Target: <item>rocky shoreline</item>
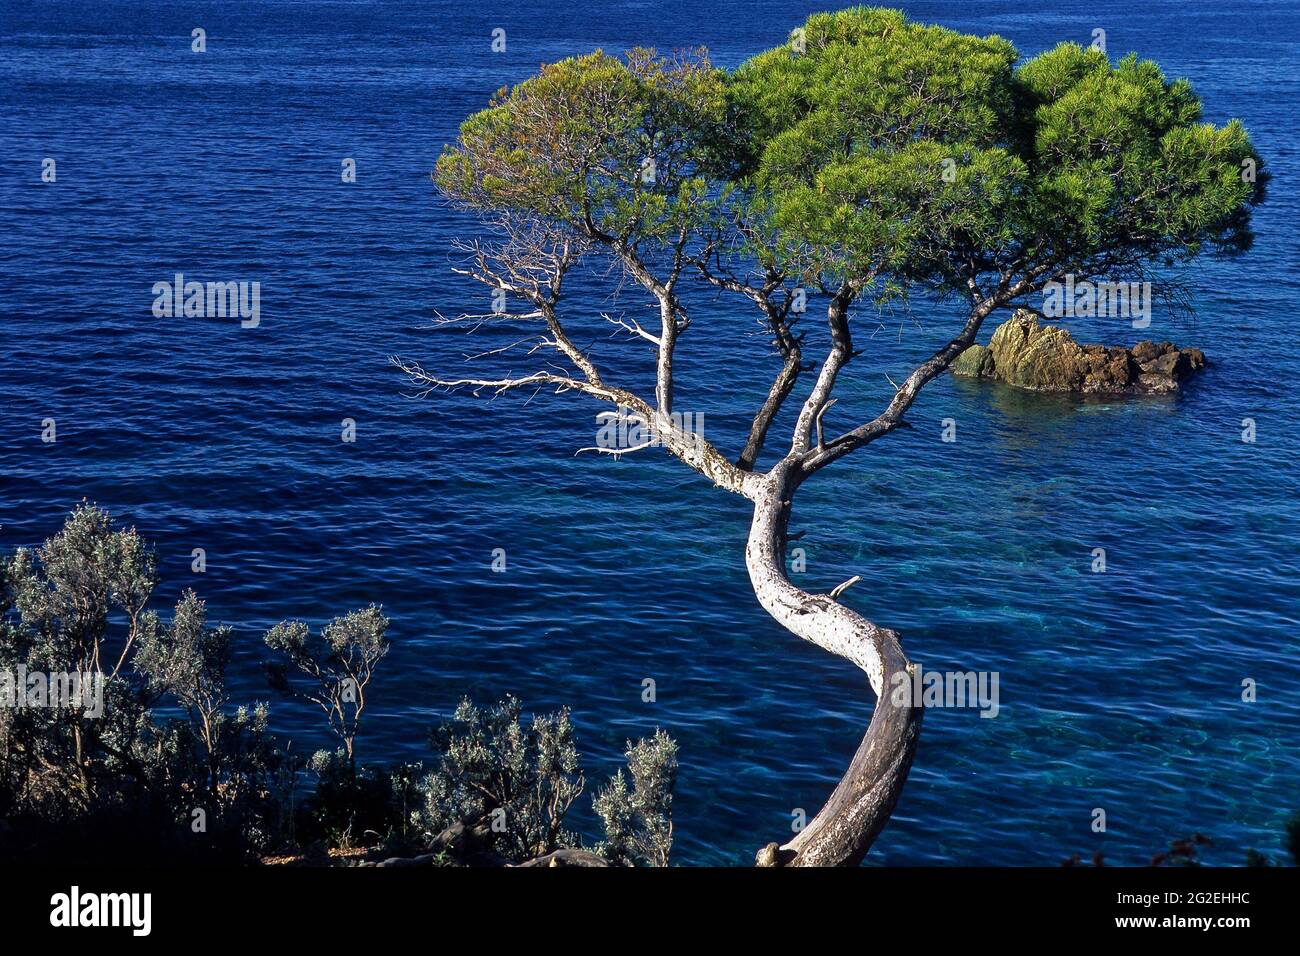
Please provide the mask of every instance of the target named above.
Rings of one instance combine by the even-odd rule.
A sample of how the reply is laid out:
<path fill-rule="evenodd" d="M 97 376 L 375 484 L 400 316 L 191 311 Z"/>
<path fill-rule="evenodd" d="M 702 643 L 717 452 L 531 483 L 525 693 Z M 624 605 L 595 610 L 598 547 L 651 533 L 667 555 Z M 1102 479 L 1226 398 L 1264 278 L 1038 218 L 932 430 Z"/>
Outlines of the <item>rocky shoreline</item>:
<path fill-rule="evenodd" d="M 1206 359 L 1200 349 L 1178 347 L 1169 342 L 1141 341 L 1131 348 L 1076 343 L 1064 327 L 1041 323 L 1036 313 L 1020 310 L 994 331 L 988 346 L 971 345 L 951 364 L 953 374 L 963 377 L 991 380 L 1029 390 L 1091 394 L 1165 394 L 1177 392 L 1185 380 L 1206 366 Z"/>

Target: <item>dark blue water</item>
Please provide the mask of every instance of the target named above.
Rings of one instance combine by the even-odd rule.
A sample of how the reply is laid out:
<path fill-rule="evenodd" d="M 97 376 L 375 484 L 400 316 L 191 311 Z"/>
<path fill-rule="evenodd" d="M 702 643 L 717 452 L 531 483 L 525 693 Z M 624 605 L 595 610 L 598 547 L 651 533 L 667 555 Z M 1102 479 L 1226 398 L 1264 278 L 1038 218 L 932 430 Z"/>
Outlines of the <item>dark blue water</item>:
<path fill-rule="evenodd" d="M 396 638 L 360 748 L 364 759 L 421 759 L 426 727 L 466 692 L 484 699 L 513 691 L 534 708 L 574 707 L 591 778 L 612 772 L 623 740 L 664 725 L 681 742 L 677 858 L 682 863 L 748 862 L 757 846 L 788 833 L 792 809 L 817 810 L 855 748 L 873 706 L 860 672 L 785 633 L 756 606 L 743 567 L 746 507 L 659 454 L 617 462 L 572 454 L 593 441 L 597 407 L 571 397 L 413 400 L 386 358 L 393 352 L 453 371 L 481 343 L 429 330 L 435 315 L 483 309 L 482 293 L 453 276 L 451 242 L 474 226 L 437 203 L 427 174 L 462 117 L 543 62 L 601 47 L 707 45 L 724 66 L 778 43 L 819 3 L 750 2 L 637 3 L 155 2 L 3 4 L 1 54 L 3 176 L 0 180 L 0 549 L 48 537 L 82 496 L 109 508 L 157 543 L 163 606 L 190 585 L 240 634 L 238 697 L 267 697 L 259 675 L 262 630 L 285 616 L 318 621 L 374 600 L 385 604 Z M 928 668 L 998 670 L 1003 711 L 992 721 L 960 709 L 930 712 L 905 796 L 871 859 L 876 863 L 1044 864 L 1101 848 L 1112 862 L 1136 862 L 1195 829 L 1217 838 L 1213 859 L 1238 863 L 1246 846 L 1276 852 L 1283 818 L 1300 804 L 1297 497 L 1296 196 L 1300 5 L 1294 2 L 955 2 L 905 4 L 912 16 L 972 32 L 1006 34 L 1026 55 L 1106 29 L 1112 55 L 1135 49 L 1194 81 L 1212 121 L 1242 117 L 1277 178 L 1249 258 L 1196 271 L 1194 321 L 1157 313 L 1147 334 L 1116 320 L 1080 324 L 1079 338 L 1127 344 L 1146 336 L 1204 348 L 1213 366 L 1179 399 L 1084 404 L 941 379 L 928 387 L 911 415 L 916 426 L 839 463 L 805 488 L 795 511 L 813 590 L 862 574 L 848 601 L 901 633 L 910 655 Z M 775 366 L 745 309 L 701 295 L 679 355 L 679 408 L 706 412 L 706 435 L 733 452 Z M 951 333 L 949 314 L 916 302 L 910 314 L 882 315 L 827 422 L 844 427 L 875 414 L 900 372 Z M 220 319 L 154 319 L 151 286 L 181 271 L 192 279 L 261 281 L 261 327 Z M 642 306 L 628 290 L 615 302 L 589 297 L 572 321 L 631 385 L 649 382 L 649 356 L 611 340 L 598 310 Z M 275 725 L 307 746 L 323 743 L 314 714 L 274 701 Z M 1107 809 L 1108 833 L 1090 832 L 1091 808 Z M 207 549 L 207 573 L 190 573 L 192 548 Z M 958 421 L 958 442 L 939 441 L 941 419 Z M 1107 549 L 1108 572 L 1089 572 L 1094 547 Z M 342 158 L 357 160 L 357 183 L 340 183 Z M 190 52 L 192 28 L 206 29 L 208 52 Z M 44 157 L 57 160 L 57 183 L 39 181 Z M 43 418 L 57 420 L 58 442 L 40 442 Z M 1242 679 L 1258 681 L 1258 702 L 1240 701 Z M 494 27 L 507 30 L 507 52 L 490 52 Z M 357 421 L 357 442 L 340 441 L 341 419 Z M 489 569 L 495 547 L 507 549 L 507 573 Z M 1245 417 L 1257 420 L 1258 442 L 1240 441 Z M 657 681 L 657 703 L 641 703 L 645 677 Z"/>

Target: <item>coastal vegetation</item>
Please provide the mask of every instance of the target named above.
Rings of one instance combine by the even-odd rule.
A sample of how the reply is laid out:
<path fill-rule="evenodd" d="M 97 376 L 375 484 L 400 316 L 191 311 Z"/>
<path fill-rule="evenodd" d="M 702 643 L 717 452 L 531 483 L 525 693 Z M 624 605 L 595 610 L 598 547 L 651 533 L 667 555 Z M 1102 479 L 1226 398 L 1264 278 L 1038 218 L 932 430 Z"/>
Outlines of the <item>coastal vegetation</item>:
<path fill-rule="evenodd" d="M 365 710 L 376 671 L 391 649 L 388 619 L 377 605 L 341 615 L 313 635 L 305 622 L 285 621 L 266 632 L 269 684 L 292 705 L 322 714 L 336 746 L 301 757 L 291 740 L 272 731 L 274 708 L 263 702 L 235 703 L 227 686 L 235 632 L 210 623 L 205 602 L 185 590 L 168 620 L 148 605 L 158 583 L 154 553 L 134 529 L 115 528 L 108 512 L 84 503 L 40 549 L 22 549 L 0 562 L 0 667 L 8 691 L 0 709 L 0 859 L 106 863 L 331 862 L 507 865 L 543 858 L 557 865 L 667 865 L 671 848 L 677 744 L 662 731 L 627 746 L 627 779 L 621 769 L 593 796 L 605 838 L 588 851 L 568 821 L 586 783 L 568 708 L 526 719 L 516 698 L 482 708 L 466 700 L 429 733 L 429 760 L 392 766 L 361 761 Z"/>

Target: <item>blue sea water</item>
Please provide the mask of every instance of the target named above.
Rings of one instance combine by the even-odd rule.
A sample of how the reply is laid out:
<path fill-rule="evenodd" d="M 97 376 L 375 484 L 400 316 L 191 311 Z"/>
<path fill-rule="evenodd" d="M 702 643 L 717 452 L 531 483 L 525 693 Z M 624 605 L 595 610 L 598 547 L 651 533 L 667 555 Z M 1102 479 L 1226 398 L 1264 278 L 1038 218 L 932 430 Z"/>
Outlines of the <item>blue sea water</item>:
<path fill-rule="evenodd" d="M 599 48 L 706 46 L 727 67 L 777 43 L 821 3 L 757 2 L 213 2 L 4 2 L 0 16 L 0 210 L 0 551 L 42 541 L 83 496 L 106 507 L 157 545 L 162 608 L 192 585 L 238 634 L 236 697 L 263 698 L 261 632 L 286 616 L 317 622 L 375 600 L 392 616 L 395 648 L 380 677 L 359 750 L 365 760 L 424 759 L 426 729 L 467 693 L 485 701 L 513 691 L 533 710 L 573 707 L 591 781 L 613 772 L 624 740 L 664 726 L 681 742 L 676 861 L 686 864 L 747 863 L 758 846 L 789 833 L 795 808 L 815 812 L 846 765 L 873 710 L 865 679 L 851 666 L 789 636 L 755 604 L 743 566 L 747 508 L 657 452 L 620 461 L 573 454 L 594 439 L 596 407 L 573 397 L 411 397 L 389 354 L 452 371 L 485 342 L 430 329 L 436 315 L 483 310 L 482 291 L 452 275 L 454 239 L 473 236 L 475 224 L 438 203 L 427 174 L 462 118 L 541 63 Z M 794 514 L 814 591 L 862 574 L 847 601 L 902 634 L 909 655 L 929 669 L 998 671 L 1002 713 L 988 721 L 972 710 L 931 710 L 898 812 L 869 857 L 872 864 L 1052 864 L 1075 852 L 1133 864 L 1196 830 L 1217 840 L 1206 859 L 1237 864 L 1248 846 L 1278 854 L 1283 819 L 1300 805 L 1300 579 L 1296 314 L 1300 2 L 953 1 L 903 3 L 913 18 L 1010 38 L 1027 55 L 1105 28 L 1112 56 L 1135 50 L 1194 82 L 1212 121 L 1241 117 L 1276 178 L 1246 259 L 1202 265 L 1194 275 L 1195 319 L 1158 312 L 1145 333 L 1120 320 L 1079 321 L 1078 338 L 1126 345 L 1146 336 L 1204 348 L 1212 366 L 1179 398 L 1082 403 L 941 378 L 924 391 L 905 430 L 834 466 L 803 489 Z M 733 453 L 776 365 L 746 309 L 700 292 L 678 359 L 680 408 L 705 412 L 707 436 Z M 951 311 L 915 302 L 910 312 L 860 316 L 862 346 L 827 425 L 846 426 L 876 414 L 897 376 L 951 333 Z M 261 281 L 261 322 L 152 317 L 152 285 L 179 272 L 192 279 Z M 647 352 L 610 338 L 600 310 L 639 311 L 642 299 L 593 279 L 572 302 L 575 327 L 631 385 L 650 382 Z M 314 713 L 274 699 L 273 723 L 305 749 L 326 743 Z M 959 423 L 956 443 L 939 441 L 943 418 Z M 356 159 L 357 183 L 340 182 L 342 159 Z M 207 573 L 190 572 L 194 547 L 206 549 Z M 207 53 L 190 52 L 193 28 L 206 30 Z M 58 442 L 41 443 L 44 418 L 57 420 Z M 340 441 L 342 419 L 356 420 L 357 442 Z M 40 181 L 44 158 L 56 159 L 57 182 Z M 1107 811 L 1106 833 L 1090 830 L 1094 807 Z M 1242 442 L 1242 419 L 1257 421 L 1258 441 Z M 1241 701 L 1243 679 L 1257 681 L 1258 701 Z M 496 547 L 507 549 L 507 572 L 489 567 Z M 1105 574 L 1090 572 L 1096 547 L 1108 554 Z M 642 702 L 642 679 L 656 680 L 657 701 Z M 506 52 L 490 49 L 496 27 L 506 30 Z"/>

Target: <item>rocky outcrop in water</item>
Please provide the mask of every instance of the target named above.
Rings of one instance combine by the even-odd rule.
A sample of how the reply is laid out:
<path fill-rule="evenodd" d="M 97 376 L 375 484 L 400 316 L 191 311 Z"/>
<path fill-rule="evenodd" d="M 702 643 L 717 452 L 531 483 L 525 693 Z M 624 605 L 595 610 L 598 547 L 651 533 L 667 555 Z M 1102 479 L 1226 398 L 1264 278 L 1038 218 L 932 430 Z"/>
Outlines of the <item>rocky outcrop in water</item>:
<path fill-rule="evenodd" d="M 1171 343 L 1140 342 L 1131 348 L 1079 344 L 1060 326 L 1040 323 L 1036 314 L 1021 310 L 995 330 L 988 346 L 974 345 L 962 352 L 950 367 L 955 375 L 996 381 L 1023 388 L 1042 391 L 1106 394 L 1162 394 L 1178 391 L 1183 380 L 1206 366 L 1204 354 L 1197 348 L 1179 348 Z"/>

